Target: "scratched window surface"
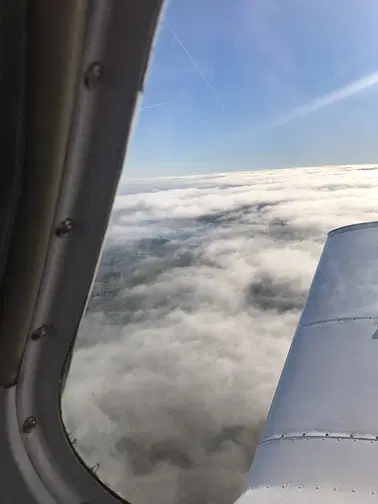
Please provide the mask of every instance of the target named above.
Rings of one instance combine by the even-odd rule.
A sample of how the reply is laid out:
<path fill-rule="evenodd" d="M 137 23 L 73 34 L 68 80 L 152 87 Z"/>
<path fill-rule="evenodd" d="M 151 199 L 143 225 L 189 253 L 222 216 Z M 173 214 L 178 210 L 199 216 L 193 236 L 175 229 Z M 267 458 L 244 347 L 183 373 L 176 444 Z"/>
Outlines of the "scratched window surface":
<path fill-rule="evenodd" d="M 378 54 L 377 49 L 378 3 L 372 0 L 171 0 L 160 25 L 158 38 L 112 214 L 102 258 L 85 315 L 82 320 L 63 398 L 63 414 L 66 427 L 81 457 L 103 481 L 132 503 L 201 504 L 231 504 L 242 493 L 245 477 L 328 231 L 335 227 L 376 219 L 376 186 L 378 179 Z"/>

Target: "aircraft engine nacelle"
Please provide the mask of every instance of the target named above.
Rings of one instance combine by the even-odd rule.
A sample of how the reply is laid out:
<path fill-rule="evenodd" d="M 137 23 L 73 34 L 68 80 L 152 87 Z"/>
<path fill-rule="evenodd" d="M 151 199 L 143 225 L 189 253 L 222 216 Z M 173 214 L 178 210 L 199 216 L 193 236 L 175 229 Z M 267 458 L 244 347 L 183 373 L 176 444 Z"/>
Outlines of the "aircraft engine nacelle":
<path fill-rule="evenodd" d="M 329 233 L 318 267 L 281 376 L 247 481 L 247 490 L 237 502 L 241 504 L 296 503 L 316 504 L 321 503 L 378 502 L 378 242 L 378 221 L 339 228 Z"/>

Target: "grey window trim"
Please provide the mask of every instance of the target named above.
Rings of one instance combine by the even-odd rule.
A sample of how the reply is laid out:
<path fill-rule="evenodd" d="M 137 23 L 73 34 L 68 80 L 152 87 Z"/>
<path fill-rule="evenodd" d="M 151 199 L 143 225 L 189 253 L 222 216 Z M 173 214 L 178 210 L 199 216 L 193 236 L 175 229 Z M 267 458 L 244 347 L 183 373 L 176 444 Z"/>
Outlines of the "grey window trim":
<path fill-rule="evenodd" d="M 45 172 L 39 174 L 42 185 L 35 188 L 31 185 L 23 198 L 38 206 L 32 221 L 27 214 L 28 204 L 21 209 L 15 232 L 12 262 L 7 273 L 9 284 L 6 301 L 13 304 L 11 314 L 3 320 L 0 328 L 2 369 L 1 376 L 2 384 L 8 387 L 0 393 L 0 440 L 3 448 L 0 453 L 4 482 L 0 484 L 0 491 L 8 487 L 4 502 L 73 503 L 99 503 L 108 504 L 119 502 L 120 498 L 97 479 L 80 459 L 69 442 L 61 417 L 60 395 L 64 378 L 63 373 L 70 355 L 98 260 L 124 158 L 127 138 L 130 132 L 136 100 L 142 87 L 147 63 L 163 0 L 36 0 L 32 9 L 53 13 L 54 8 L 71 9 L 77 25 L 75 52 L 69 57 L 70 44 L 66 37 L 67 74 L 60 75 L 64 85 L 52 75 L 52 80 L 69 94 L 60 103 L 62 113 L 60 135 L 53 146 L 44 145 L 50 134 L 42 129 L 38 133 L 45 150 L 43 159 Z M 32 223 L 40 262 L 32 261 L 34 277 L 29 278 L 29 291 L 22 289 L 23 279 L 17 272 L 33 240 L 22 242 L 27 222 Z M 38 174 L 37 155 L 28 158 L 31 172 Z M 23 305 L 27 293 L 31 293 L 34 306 Z M 40 71 L 48 80 L 49 66 Z M 51 71 L 59 70 L 59 61 L 54 63 Z M 38 217 L 45 220 L 39 231 Z M 41 126 L 52 127 L 47 119 Z M 47 187 L 43 175 L 52 183 Z M 39 196 L 45 204 L 38 207 Z M 54 37 L 52 27 L 45 24 Z M 43 199 L 47 191 L 50 198 Z M 52 212 L 46 217 L 46 209 Z"/>

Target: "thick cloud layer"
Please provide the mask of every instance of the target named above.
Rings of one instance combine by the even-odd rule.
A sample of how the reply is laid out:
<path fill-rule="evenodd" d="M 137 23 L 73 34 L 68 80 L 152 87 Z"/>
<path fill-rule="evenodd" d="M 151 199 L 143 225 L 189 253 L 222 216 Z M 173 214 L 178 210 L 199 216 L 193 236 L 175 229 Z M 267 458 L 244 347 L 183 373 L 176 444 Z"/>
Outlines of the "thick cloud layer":
<path fill-rule="evenodd" d="M 121 190 L 117 199 L 103 257 L 88 309 L 81 326 L 63 400 L 65 422 L 82 457 L 91 465 L 99 464 L 98 475 L 122 495 L 135 504 L 162 502 L 166 504 L 231 504 L 240 494 L 296 325 L 328 231 L 342 225 L 377 219 L 376 187 L 378 170 L 372 167 L 339 167 L 224 174 L 168 180 L 132 181 Z"/>

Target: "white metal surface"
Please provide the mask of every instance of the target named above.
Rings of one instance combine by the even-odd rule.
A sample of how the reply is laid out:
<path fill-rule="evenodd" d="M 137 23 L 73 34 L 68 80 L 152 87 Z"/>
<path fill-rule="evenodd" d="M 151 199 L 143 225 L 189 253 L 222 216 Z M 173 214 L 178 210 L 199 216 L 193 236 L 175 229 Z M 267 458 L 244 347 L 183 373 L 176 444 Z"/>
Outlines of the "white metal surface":
<path fill-rule="evenodd" d="M 378 255 L 377 251 L 378 241 L 378 222 L 369 222 L 340 228 L 330 232 L 314 278 L 311 290 L 299 324 L 300 327 L 322 321 L 348 317 L 378 317 Z"/>
<path fill-rule="evenodd" d="M 248 487 L 266 488 L 264 492 L 249 493 L 239 502 L 296 502 L 297 493 L 283 492 L 283 489 L 294 488 L 301 491 L 301 502 L 348 502 L 350 498 L 363 503 L 362 495 L 372 498 L 378 491 L 378 343 L 377 334 L 378 312 L 378 223 L 366 223 L 335 230 L 329 234 L 273 401 L 248 479 Z M 341 501 L 338 492 L 341 487 L 347 490 Z M 325 496 L 322 489 L 334 489 Z M 349 497 L 348 489 L 353 489 L 353 495 Z"/>
<path fill-rule="evenodd" d="M 264 487 L 251 490 L 251 489 L 244 493 L 236 502 L 236 504 L 315 504 L 321 503 L 324 504 L 373 504 L 378 502 L 378 498 L 376 492 L 364 491 L 358 491 L 351 487 L 329 487 L 321 488 L 297 485 L 277 488 L 268 488 Z"/>

